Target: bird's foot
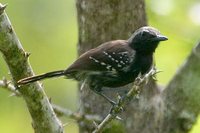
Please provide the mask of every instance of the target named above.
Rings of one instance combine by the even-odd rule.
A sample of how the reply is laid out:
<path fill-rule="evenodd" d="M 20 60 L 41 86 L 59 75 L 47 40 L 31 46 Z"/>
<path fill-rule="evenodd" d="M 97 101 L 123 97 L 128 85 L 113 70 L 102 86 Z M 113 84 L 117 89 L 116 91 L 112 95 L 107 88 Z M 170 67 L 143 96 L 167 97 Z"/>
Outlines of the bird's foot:
<path fill-rule="evenodd" d="M 109 97 L 104 94 L 103 93 L 101 90 L 98 90 L 94 89 L 93 91 L 99 95 L 101 96 L 113 106 L 117 105 L 117 103 L 109 98 Z"/>
<path fill-rule="evenodd" d="M 107 96 L 101 92 L 98 94 L 101 95 L 104 99 L 105 97 L 105 101 L 106 100 L 113 106 L 117 105 L 117 103 L 116 102 L 112 100 Z"/>
<path fill-rule="evenodd" d="M 156 79 L 156 74 L 162 72 L 161 70 L 157 70 L 156 68 L 152 68 L 149 72 L 144 75 L 138 76 L 135 80 L 135 85 L 139 85 L 138 86 L 142 83 L 147 84 L 149 80 L 150 75 L 155 81 Z"/>
<path fill-rule="evenodd" d="M 141 78 L 140 76 L 136 78 L 134 83 L 136 84 L 134 85 L 138 85 L 139 87 L 139 85 L 142 81 L 143 80 L 142 77 Z"/>
<path fill-rule="evenodd" d="M 157 74 L 159 73 L 164 71 L 160 70 L 159 70 L 155 68 L 154 68 L 154 73 L 153 71 L 152 76 L 153 80 L 157 81 L 156 77 L 156 73 Z"/>
<path fill-rule="evenodd" d="M 112 106 L 116 106 L 117 104 L 115 101 L 111 100 L 109 102 Z"/>

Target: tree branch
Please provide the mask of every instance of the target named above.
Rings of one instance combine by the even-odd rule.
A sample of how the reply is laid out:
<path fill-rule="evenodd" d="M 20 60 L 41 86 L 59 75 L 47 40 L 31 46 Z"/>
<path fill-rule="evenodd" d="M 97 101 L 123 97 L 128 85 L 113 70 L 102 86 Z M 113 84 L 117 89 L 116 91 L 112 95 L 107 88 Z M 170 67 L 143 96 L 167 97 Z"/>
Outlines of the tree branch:
<path fill-rule="evenodd" d="M 200 96 L 199 98 L 200 92 L 200 42 L 192 51 L 188 58 L 184 62 L 168 85 L 165 89 L 162 96 L 164 100 L 165 104 L 165 111 L 163 121 L 162 119 L 163 123 L 162 129 L 163 133 L 179 132 L 183 133 L 187 133 L 192 127 L 196 120 L 200 110 Z"/>
<path fill-rule="evenodd" d="M 79 113 L 73 112 L 72 111 L 65 108 L 63 108 L 57 105 L 53 104 L 52 106 L 53 106 L 55 113 L 59 116 L 63 116 L 63 115 L 73 119 L 77 121 L 78 122 L 86 122 L 93 123 L 94 121 L 96 122 L 100 122 L 102 119 L 100 116 L 96 115 L 83 114 Z"/>
<path fill-rule="evenodd" d="M 154 75 L 159 72 L 154 69 L 151 69 L 149 73 L 147 74 L 142 78 L 138 77 L 134 83 L 132 88 L 129 91 L 124 97 L 120 97 L 118 101 L 117 105 L 115 105 L 112 107 L 110 112 L 105 118 L 96 128 L 93 132 L 94 133 L 98 133 L 102 132 L 102 131 L 106 125 L 108 125 L 112 120 L 116 118 L 120 119 L 122 119 L 117 116 L 117 115 L 121 113 L 124 109 L 127 104 L 129 104 L 129 103 L 132 99 L 137 98 L 140 93 L 140 92 L 143 87 L 142 88 L 143 83 L 149 79 L 149 77 L 153 76 Z"/>
<path fill-rule="evenodd" d="M 24 99 L 27 105 L 29 111 L 32 117 L 32 124 L 35 131 L 35 133 L 62 133 L 63 129 L 62 125 L 56 116 L 50 103 L 43 89 L 39 83 L 34 83 L 29 85 L 18 87 L 17 85 L 17 81 L 22 78 L 30 76 L 34 74 L 30 65 L 28 62 L 28 58 L 29 54 L 25 52 L 24 51 L 20 42 L 17 37 L 11 24 L 4 10 L 5 6 L 1 4 L 0 5 L 0 51 L 1 51 L 9 69 L 12 76 L 13 83 Z"/>
<path fill-rule="evenodd" d="M 16 89 L 14 86 L 15 85 L 12 85 L 10 81 L 9 81 L 5 78 L 2 79 L 4 80 L 0 80 L 0 87 L 1 87 L 13 93 L 10 95 L 21 96 L 20 92 L 17 90 Z"/>

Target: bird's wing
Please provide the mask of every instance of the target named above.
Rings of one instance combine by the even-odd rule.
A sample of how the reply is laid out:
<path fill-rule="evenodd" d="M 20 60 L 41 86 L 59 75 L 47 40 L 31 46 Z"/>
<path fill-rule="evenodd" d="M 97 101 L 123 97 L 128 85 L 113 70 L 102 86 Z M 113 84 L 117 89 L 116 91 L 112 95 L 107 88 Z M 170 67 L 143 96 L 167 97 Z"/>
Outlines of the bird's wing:
<path fill-rule="evenodd" d="M 128 42 L 125 40 L 118 40 L 114 41 L 111 41 L 103 44 L 96 48 L 90 50 L 82 55 L 70 66 L 66 69 L 66 73 L 76 72 L 81 71 L 92 71 L 96 72 L 100 71 L 112 71 L 112 72 L 116 71 L 120 71 L 124 69 L 129 65 L 132 60 L 135 53 L 135 51 L 128 46 Z"/>

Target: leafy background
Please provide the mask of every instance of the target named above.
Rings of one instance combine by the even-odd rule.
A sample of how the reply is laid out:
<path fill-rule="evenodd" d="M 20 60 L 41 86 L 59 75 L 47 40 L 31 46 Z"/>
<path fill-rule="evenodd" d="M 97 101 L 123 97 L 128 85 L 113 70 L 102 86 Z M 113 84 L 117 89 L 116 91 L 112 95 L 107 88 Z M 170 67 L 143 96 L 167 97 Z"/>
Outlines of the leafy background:
<path fill-rule="evenodd" d="M 76 11 L 75 0 L 26 0 L 1 0 L 1 3 L 9 3 L 6 11 L 25 50 L 32 53 L 29 59 L 34 70 L 37 74 L 53 70 L 63 69 L 70 65 L 76 58 L 77 32 Z M 158 82 L 164 85 L 166 85 L 190 52 L 192 48 L 200 39 L 199 33 L 200 29 L 200 2 L 196 0 L 184 0 L 180 1 L 166 0 L 146 0 L 146 5 L 149 25 L 157 28 L 164 34 L 169 37 L 168 41 L 162 43 L 157 50 L 155 55 L 157 67 L 165 72 L 163 72 L 158 75 Z M 31 119 L 25 104 L 21 98 L 13 97 L 9 97 L 10 93 L 0 88 L 0 130 L 4 133 L 28 133 L 33 132 L 31 125 Z M 76 84 L 77 82 L 61 78 L 57 79 L 52 79 L 43 81 L 47 95 L 52 98 L 52 102 L 75 111 L 78 109 L 78 104 Z M 74 120 L 67 118 L 61 118 L 64 124 L 66 123 L 65 129 L 71 133 L 78 133 L 78 128 Z M 7 67 L 2 57 L 0 60 L 0 78 L 5 77 L 10 80 L 10 76 Z M 193 127 L 190 133 L 200 133 L 200 118 Z"/>

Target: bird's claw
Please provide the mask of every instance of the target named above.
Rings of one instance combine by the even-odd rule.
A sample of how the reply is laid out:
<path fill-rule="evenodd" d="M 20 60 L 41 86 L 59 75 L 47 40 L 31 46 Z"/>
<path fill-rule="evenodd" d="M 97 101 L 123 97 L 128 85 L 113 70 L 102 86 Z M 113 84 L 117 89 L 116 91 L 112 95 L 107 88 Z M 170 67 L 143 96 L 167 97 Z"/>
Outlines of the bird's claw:
<path fill-rule="evenodd" d="M 142 78 L 141 77 L 137 77 L 135 80 L 135 84 L 138 85 L 142 82 Z"/>
<path fill-rule="evenodd" d="M 153 80 L 157 81 L 156 74 L 161 73 L 159 72 L 164 72 L 161 70 L 157 70 L 159 69 L 154 68 L 154 70 L 151 75 L 151 76 L 153 79 Z"/>
<path fill-rule="evenodd" d="M 109 102 L 112 106 L 116 106 L 118 104 L 112 100 L 109 100 Z"/>
<path fill-rule="evenodd" d="M 117 116 L 116 115 L 116 119 L 122 121 L 124 120 L 120 117 L 118 116 Z"/>
<path fill-rule="evenodd" d="M 117 103 L 112 100 L 104 94 L 101 92 L 96 92 L 106 100 L 113 106 L 117 105 Z"/>

